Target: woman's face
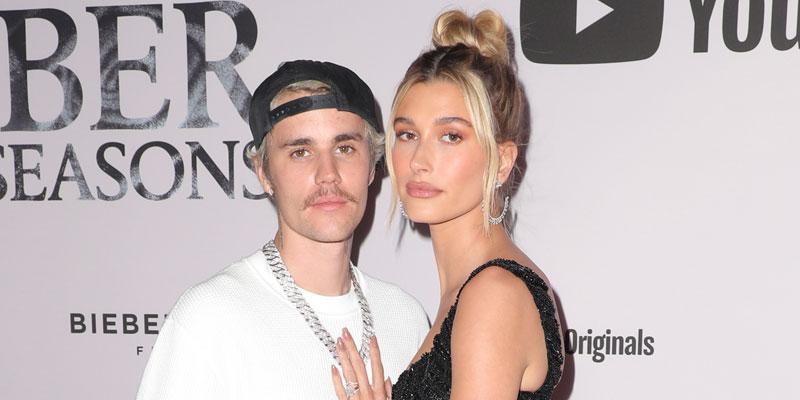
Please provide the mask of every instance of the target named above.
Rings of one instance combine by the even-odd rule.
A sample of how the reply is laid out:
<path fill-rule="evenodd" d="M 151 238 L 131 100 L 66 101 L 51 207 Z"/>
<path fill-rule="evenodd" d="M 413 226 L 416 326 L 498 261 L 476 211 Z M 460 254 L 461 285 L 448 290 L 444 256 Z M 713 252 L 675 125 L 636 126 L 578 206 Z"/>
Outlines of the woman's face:
<path fill-rule="evenodd" d="M 410 219 L 421 223 L 436 224 L 449 221 L 468 213 L 476 213 L 482 216 L 481 208 L 484 176 L 487 160 L 474 128 L 461 90 L 455 84 L 443 81 L 413 84 L 397 107 L 393 124 L 396 137 L 392 150 L 392 164 L 399 196 Z"/>

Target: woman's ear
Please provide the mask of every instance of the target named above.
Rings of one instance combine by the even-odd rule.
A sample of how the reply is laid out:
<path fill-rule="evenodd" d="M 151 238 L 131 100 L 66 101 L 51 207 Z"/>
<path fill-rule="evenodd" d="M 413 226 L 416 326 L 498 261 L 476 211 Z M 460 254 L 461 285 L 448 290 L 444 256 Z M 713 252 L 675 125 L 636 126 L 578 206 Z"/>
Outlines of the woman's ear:
<path fill-rule="evenodd" d="M 508 179 L 510 174 L 514 167 L 518 154 L 518 146 L 512 141 L 506 141 L 498 144 L 498 151 L 500 164 L 498 171 L 498 181 L 505 183 Z"/>

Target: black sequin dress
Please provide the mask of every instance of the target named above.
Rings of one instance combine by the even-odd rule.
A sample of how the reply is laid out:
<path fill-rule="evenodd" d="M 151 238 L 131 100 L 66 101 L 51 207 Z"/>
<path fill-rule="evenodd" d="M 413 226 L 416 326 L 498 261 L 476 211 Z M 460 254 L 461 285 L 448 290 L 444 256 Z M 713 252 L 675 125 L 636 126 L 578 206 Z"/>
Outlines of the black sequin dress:
<path fill-rule="evenodd" d="M 392 390 L 392 399 L 397 400 L 442 400 L 449 399 L 452 385 L 451 352 L 451 333 L 459 296 L 465 285 L 475 276 L 489 266 L 497 266 L 506 269 L 525 282 L 539 311 L 547 349 L 548 369 L 545 381 L 536 392 L 519 392 L 518 400 L 531 400 L 550 399 L 554 388 L 560 379 L 563 356 L 561 352 L 561 337 L 559 333 L 559 326 L 553 302 L 548 294 L 548 287 L 544 281 L 531 270 L 511 260 L 496 259 L 490 261 L 474 270 L 459 291 L 458 295 L 442 324 L 440 332 L 434 336 L 432 348 L 400 375 Z"/>

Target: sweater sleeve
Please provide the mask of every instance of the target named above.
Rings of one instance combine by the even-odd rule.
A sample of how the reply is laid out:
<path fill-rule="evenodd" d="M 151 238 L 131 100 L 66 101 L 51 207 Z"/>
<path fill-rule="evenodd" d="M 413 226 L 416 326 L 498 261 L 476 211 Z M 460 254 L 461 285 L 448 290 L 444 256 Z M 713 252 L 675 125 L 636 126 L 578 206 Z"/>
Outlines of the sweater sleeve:
<path fill-rule="evenodd" d="M 430 321 L 423 307 L 415 300 L 415 302 L 418 306 L 419 310 L 417 313 L 416 323 L 417 331 L 417 349 L 422 347 L 431 327 Z"/>
<path fill-rule="evenodd" d="M 214 350 L 204 345 L 185 327 L 176 319 L 168 317 L 161 329 L 144 372 L 137 396 L 137 400 L 201 400 L 224 399 L 228 397 L 220 381 L 209 353 Z"/>

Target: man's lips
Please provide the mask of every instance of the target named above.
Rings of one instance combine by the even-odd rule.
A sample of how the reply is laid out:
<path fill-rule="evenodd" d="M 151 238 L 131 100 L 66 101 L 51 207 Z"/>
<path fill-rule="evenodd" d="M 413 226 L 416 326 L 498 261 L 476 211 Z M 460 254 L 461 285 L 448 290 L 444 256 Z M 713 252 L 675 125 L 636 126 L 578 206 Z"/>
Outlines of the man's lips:
<path fill-rule="evenodd" d="M 317 199 L 311 204 L 311 207 L 327 211 L 330 211 L 338 209 L 344 206 L 348 201 L 344 198 L 336 196 L 325 196 Z"/>
<path fill-rule="evenodd" d="M 417 198 L 430 198 L 436 196 L 443 191 L 430 184 L 425 182 L 409 182 L 406 186 L 406 190 L 409 196 Z"/>

